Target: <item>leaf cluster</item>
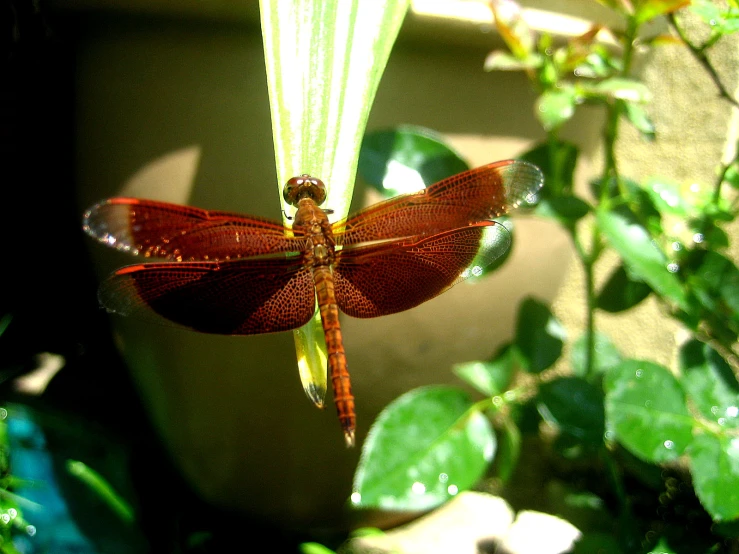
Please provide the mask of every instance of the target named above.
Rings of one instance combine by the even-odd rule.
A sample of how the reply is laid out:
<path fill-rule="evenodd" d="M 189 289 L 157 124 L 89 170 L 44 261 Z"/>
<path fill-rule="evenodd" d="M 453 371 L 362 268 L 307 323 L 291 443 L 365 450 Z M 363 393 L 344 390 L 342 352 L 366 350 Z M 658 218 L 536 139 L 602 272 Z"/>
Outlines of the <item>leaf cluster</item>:
<path fill-rule="evenodd" d="M 629 487 L 630 475 L 652 484 L 655 505 L 668 503 L 666 467 L 680 472 L 715 525 L 689 540 L 691 552 L 715 551 L 727 537 L 737 536 L 735 523 L 739 518 L 739 396 L 737 340 L 739 336 L 739 269 L 727 252 L 732 240 L 725 227 L 737 218 L 738 160 L 718 165 L 716 181 L 701 187 L 656 177 L 639 182 L 621 174 L 615 147 L 622 120 L 634 126 L 646 141 L 656 140 L 657 132 L 647 110 L 653 94 L 631 72 L 634 44 L 652 47 L 680 42 L 697 56 L 737 29 L 737 4 L 731 1 L 724 9 L 711 2 L 675 0 L 602 0 L 624 18 L 624 31 L 597 26 L 562 45 L 530 30 L 523 11 L 511 2 L 492 1 L 497 25 L 508 49 L 492 51 L 485 62 L 485 70 L 525 71 L 539 96 L 533 108 L 548 138 L 520 157 L 540 166 L 547 179 L 535 214 L 558 222 L 570 235 L 586 278 L 583 294 L 587 311 L 585 332 L 573 340 L 547 305 L 532 297 L 520 304 L 514 338 L 489 359 L 458 364 L 454 373 L 482 396 L 476 402 L 458 387 L 427 387 L 407 393 L 388 406 L 373 427 L 356 474 L 354 502 L 361 507 L 417 510 L 437 505 L 477 483 L 492 470 L 499 482 L 509 482 L 527 452 L 521 448 L 525 437 L 547 428 L 556 430 L 555 453 L 564 460 L 587 462 L 608 486 L 581 491 L 599 497 L 618 518 L 617 541 L 623 551 L 681 551 L 686 534 L 663 524 L 656 533 L 649 517 L 638 519 L 635 506 L 638 491 Z M 665 318 L 677 321 L 690 335 L 679 347 L 674 367 L 666 367 L 650 359 L 635 359 L 622 351 L 597 326 L 599 313 L 627 313 L 649 297 L 658 303 Z M 573 176 L 578 164 L 578 147 L 559 138 L 560 129 L 584 103 L 599 105 L 607 112 L 603 131 L 604 167 L 587 192 L 574 190 Z M 693 10 L 708 26 L 709 39 L 701 45 L 690 44 L 678 22 L 680 9 Z M 668 15 L 677 35 L 646 38 L 639 34 L 647 22 Z M 607 251 L 620 261 L 603 284 L 596 283 L 595 269 Z"/>

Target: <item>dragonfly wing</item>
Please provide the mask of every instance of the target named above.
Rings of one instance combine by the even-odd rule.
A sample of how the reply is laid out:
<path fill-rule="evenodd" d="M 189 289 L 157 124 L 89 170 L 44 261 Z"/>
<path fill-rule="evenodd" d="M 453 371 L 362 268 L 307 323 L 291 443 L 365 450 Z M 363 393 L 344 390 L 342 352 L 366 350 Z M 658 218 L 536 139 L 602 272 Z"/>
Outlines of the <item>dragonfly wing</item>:
<path fill-rule="evenodd" d="M 342 311 L 351 316 L 365 318 L 391 314 L 412 308 L 440 294 L 459 282 L 477 273 L 479 268 L 489 265 L 509 248 L 511 241 L 509 232 L 502 224 L 486 221 L 415 240 L 400 240 L 363 246 L 345 248 L 338 253 L 338 262 L 335 266 L 334 277 L 337 302 Z"/>
<path fill-rule="evenodd" d="M 179 261 L 224 260 L 281 252 L 302 252 L 305 243 L 304 239 L 288 237 L 289 230 L 280 224 L 271 220 L 219 211 L 210 211 L 192 207 L 134 198 L 112 198 L 94 206 L 84 214 L 83 228 L 89 235 L 107 245 L 135 254 Z"/>
<path fill-rule="evenodd" d="M 140 264 L 121 268 L 102 283 L 99 295 L 100 301 L 109 311 L 164 323 L 168 322 L 201 332 L 234 335 L 247 335 L 290 330 L 305 324 L 313 315 L 315 308 L 315 293 L 311 271 L 301 263 L 301 257 L 270 258 L 221 262 L 184 262 Z"/>
<path fill-rule="evenodd" d="M 543 186 L 543 175 L 537 167 L 525 161 L 505 160 L 484 166 L 447 178 L 417 193 L 399 196 L 361 210 L 347 219 L 334 224 L 337 244 L 348 245 L 371 241 L 431 234 L 458 228 L 497 217 L 509 212 L 530 199 Z"/>

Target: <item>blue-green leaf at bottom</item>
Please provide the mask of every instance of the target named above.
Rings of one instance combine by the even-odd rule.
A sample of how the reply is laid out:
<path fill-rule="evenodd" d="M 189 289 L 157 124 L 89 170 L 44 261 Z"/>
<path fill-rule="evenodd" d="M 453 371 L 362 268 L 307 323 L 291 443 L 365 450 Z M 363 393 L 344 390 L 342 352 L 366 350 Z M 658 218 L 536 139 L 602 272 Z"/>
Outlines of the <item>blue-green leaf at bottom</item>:
<path fill-rule="evenodd" d="M 433 386 L 415 389 L 401 396 L 386 407 L 374 423 L 364 444 L 361 459 L 355 475 L 352 503 L 355 507 L 411 511 L 430 509 L 446 501 L 458 493 L 471 487 L 479 480 L 492 460 L 496 449 L 496 442 L 489 420 L 480 412 L 467 413 L 472 405 L 466 393 L 459 389 L 445 386 Z"/>

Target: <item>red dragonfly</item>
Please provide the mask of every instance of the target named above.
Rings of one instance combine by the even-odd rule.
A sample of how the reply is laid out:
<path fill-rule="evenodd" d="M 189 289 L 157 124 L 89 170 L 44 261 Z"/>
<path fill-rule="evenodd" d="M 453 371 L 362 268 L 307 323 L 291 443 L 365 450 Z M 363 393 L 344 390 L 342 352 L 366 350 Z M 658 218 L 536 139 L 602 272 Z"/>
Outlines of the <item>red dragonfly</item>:
<path fill-rule="evenodd" d="M 327 196 L 321 180 L 305 175 L 289 179 L 282 194 L 288 203 L 298 208 L 291 228 L 268 219 L 133 198 L 111 198 L 94 206 L 84 214 L 84 230 L 92 237 L 109 246 L 137 255 L 163 260 L 120 268 L 103 282 L 98 296 L 109 312 L 167 322 L 201 332 L 232 335 L 246 335 L 292 330 L 305 324 L 313 317 L 317 298 L 327 347 L 334 400 L 347 445 L 354 445 L 355 425 L 354 401 L 339 322 L 338 310 L 353 317 L 370 318 L 408 310 L 442 293 L 498 258 L 510 245 L 509 233 L 502 225 L 491 220 L 532 199 L 544 182 L 540 170 L 528 162 L 505 160 L 449 177 L 417 193 L 402 195 L 371 206 L 332 224 L 320 206 Z"/>

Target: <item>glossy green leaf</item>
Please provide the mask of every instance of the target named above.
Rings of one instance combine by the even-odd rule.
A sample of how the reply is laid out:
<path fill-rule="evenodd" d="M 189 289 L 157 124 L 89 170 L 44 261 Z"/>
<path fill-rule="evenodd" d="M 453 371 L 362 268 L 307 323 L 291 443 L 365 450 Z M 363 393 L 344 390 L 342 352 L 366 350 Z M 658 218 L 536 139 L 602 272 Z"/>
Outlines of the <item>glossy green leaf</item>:
<path fill-rule="evenodd" d="M 608 336 L 598 331 L 595 331 L 594 340 L 594 367 L 591 369 L 593 374 L 604 373 L 621 362 L 623 357 Z M 580 377 L 588 377 L 590 374 L 587 367 L 587 335 L 583 334 L 571 345 L 571 365 L 573 374 Z"/>
<path fill-rule="evenodd" d="M 599 209 L 596 213 L 597 224 L 602 233 L 609 243 L 621 256 L 631 277 L 643 280 L 654 290 L 684 309 L 687 305 L 686 298 L 682 285 L 677 277 L 671 270 L 666 256 L 658 247 L 644 227 L 635 221 L 633 214 Z"/>
<path fill-rule="evenodd" d="M 535 113 L 540 122 L 545 130 L 550 130 L 557 129 L 574 115 L 575 107 L 578 102 L 578 95 L 575 88 L 570 85 L 562 85 L 560 88 L 547 90 L 538 98 L 535 104 Z"/>
<path fill-rule="evenodd" d="M 739 440 L 733 435 L 704 433 L 697 436 L 690 447 L 689 452 L 691 464 L 691 472 L 696 493 L 703 506 L 711 515 L 715 521 L 726 521 L 739 518 Z"/>
<path fill-rule="evenodd" d="M 438 181 L 469 169 L 467 162 L 450 146 L 445 143 L 442 136 L 425 128 L 409 126 L 402 126 L 395 129 L 371 132 L 366 134 L 362 143 L 358 168 L 360 176 L 368 183 L 388 197 L 395 196 L 399 194 L 416 192 Z"/>
<path fill-rule="evenodd" d="M 628 274 L 623 265 L 619 265 L 611 274 L 597 295 L 596 304 L 598 308 L 608 312 L 615 313 L 627 310 L 637 305 L 649 295 L 652 291 L 651 287 L 643 282 L 631 279 Z"/>
<path fill-rule="evenodd" d="M 630 102 L 624 104 L 624 108 L 626 117 L 639 132 L 644 139 L 650 142 L 656 140 L 656 130 L 653 122 L 647 113 L 646 109 L 642 105 Z"/>
<path fill-rule="evenodd" d="M 574 181 L 574 172 L 577 164 L 579 149 L 572 143 L 554 139 L 536 146 L 519 157 L 523 160 L 528 161 L 539 167 L 544 175 L 546 185 L 541 192 L 542 199 L 555 198 L 567 193 L 572 190 Z"/>
<path fill-rule="evenodd" d="M 416 389 L 399 397 L 384 409 L 373 425 L 363 447 L 361 459 L 355 475 L 352 502 L 356 507 L 398 510 L 425 510 L 441 504 L 458 493 L 471 487 L 479 480 L 492 460 L 496 449 L 495 437 L 488 419 L 479 412 L 469 412 L 472 404 L 464 392 L 453 387 L 434 386 Z"/>
<path fill-rule="evenodd" d="M 605 420 L 603 404 L 603 396 L 601 390 L 579 377 L 564 377 L 542 384 L 539 389 L 537 407 L 544 420 L 558 428 L 561 432 L 570 435 L 579 441 L 594 445 L 601 444 L 603 440 Z"/>
<path fill-rule="evenodd" d="M 521 356 L 520 359 L 525 370 L 531 373 L 538 373 L 552 366 L 560 356 L 566 335 L 565 329 L 554 316 L 546 305 L 533 298 L 526 298 L 519 307 L 514 343 Z"/>
<path fill-rule="evenodd" d="M 511 348 L 509 344 L 505 344 L 491 361 L 475 361 L 456 364 L 452 368 L 456 375 L 486 396 L 494 396 L 502 393 L 508 388 L 516 368 L 515 349 Z"/>
<path fill-rule="evenodd" d="M 609 438 L 617 440 L 639 458 L 650 462 L 657 463 L 673 460 L 682 454 L 691 442 L 694 421 L 687 409 L 685 395 L 679 383 L 667 369 L 653 362 L 629 359 L 611 369 L 606 375 L 604 386 L 606 394 L 605 403 L 606 418 Z"/>
<path fill-rule="evenodd" d="M 726 428 L 739 428 L 739 383 L 731 368 L 718 352 L 705 343 L 692 339 L 681 346 L 679 355 L 680 369 L 683 376 L 682 383 L 687 393 L 701 414 L 708 419 Z"/>
<path fill-rule="evenodd" d="M 553 219 L 565 226 L 570 227 L 574 226 L 577 221 L 589 213 L 591 208 L 589 204 L 577 196 L 564 194 L 559 196 L 546 198 L 539 202 L 536 211 L 537 215 Z"/>
<path fill-rule="evenodd" d="M 331 207 L 337 219 L 346 216 L 350 205 L 360 145 L 377 87 L 408 6 L 408 0 L 378 0 L 370 2 L 355 0 L 327 0 L 323 2 L 308 0 L 260 0 L 260 13 L 276 161 L 278 194 L 286 219 L 294 214 L 295 208 L 284 203 L 281 187 L 293 176 L 308 173 L 322 179 L 328 187 L 327 205 Z M 324 339 L 319 318 L 315 316 L 307 325 L 295 332 L 298 365 L 305 392 L 321 406 L 326 385 L 326 360 Z"/>

